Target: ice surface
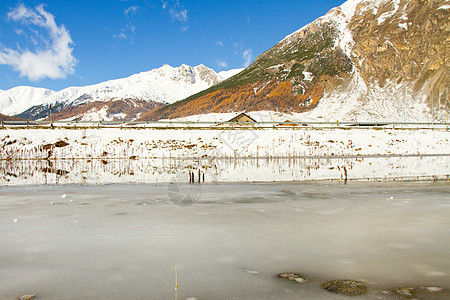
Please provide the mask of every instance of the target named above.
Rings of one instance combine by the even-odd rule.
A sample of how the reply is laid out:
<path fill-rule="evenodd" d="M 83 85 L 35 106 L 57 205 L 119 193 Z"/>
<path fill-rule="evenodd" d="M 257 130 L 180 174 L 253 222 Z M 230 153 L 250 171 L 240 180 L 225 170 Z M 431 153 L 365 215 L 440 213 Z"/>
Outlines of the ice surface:
<path fill-rule="evenodd" d="M 445 183 L 373 183 L 336 183 L 266 184 L 201 184 L 201 192 L 191 206 L 177 207 L 169 197 L 167 185 L 135 185 L 4 187 L 0 189 L 0 299 L 13 299 L 26 293 L 32 293 L 43 299 L 174 299 L 175 265 L 177 269 L 178 299 L 193 297 L 200 299 L 342 299 L 321 289 L 320 285 L 328 280 L 351 279 L 366 282 L 369 291 L 362 299 L 395 299 L 392 289 L 413 286 L 438 288 L 426 293 L 427 299 L 448 299 L 450 284 L 450 201 L 450 186 Z M 308 279 L 307 283 L 298 284 L 281 280 L 276 275 L 283 272 L 298 272 Z M 189 191 L 194 185 L 180 185 L 180 191 Z"/>

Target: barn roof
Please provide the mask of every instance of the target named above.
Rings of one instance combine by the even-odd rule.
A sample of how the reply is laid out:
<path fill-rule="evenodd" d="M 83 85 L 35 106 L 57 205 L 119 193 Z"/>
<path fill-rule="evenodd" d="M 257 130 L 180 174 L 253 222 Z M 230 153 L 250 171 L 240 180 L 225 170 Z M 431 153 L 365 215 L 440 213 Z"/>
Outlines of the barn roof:
<path fill-rule="evenodd" d="M 244 113 L 240 113 L 240 114 L 229 120 L 228 122 L 239 122 L 240 119 L 244 117 L 248 118 L 249 119 L 253 122 L 258 122 L 252 118 L 248 115 Z"/>

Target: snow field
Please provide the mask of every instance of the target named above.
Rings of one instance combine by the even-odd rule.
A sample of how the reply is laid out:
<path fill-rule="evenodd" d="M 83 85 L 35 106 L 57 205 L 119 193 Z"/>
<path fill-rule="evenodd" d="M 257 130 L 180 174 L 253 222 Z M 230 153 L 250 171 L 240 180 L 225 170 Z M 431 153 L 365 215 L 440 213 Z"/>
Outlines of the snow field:
<path fill-rule="evenodd" d="M 386 155 L 411 155 L 450 154 L 450 135 L 448 131 L 376 129 L 356 129 L 304 130 L 281 129 L 191 130 L 169 130 L 104 128 L 102 129 L 73 129 L 62 130 L 40 129 L 17 130 L 9 129 L 0 131 L 0 159 L 41 159 L 45 158 L 68 159 L 81 159 L 102 158 L 106 159 L 127 158 L 200 158 L 210 157 L 227 158 L 292 157 L 319 156 Z M 64 141 L 67 146 L 53 147 L 57 141 Z"/>

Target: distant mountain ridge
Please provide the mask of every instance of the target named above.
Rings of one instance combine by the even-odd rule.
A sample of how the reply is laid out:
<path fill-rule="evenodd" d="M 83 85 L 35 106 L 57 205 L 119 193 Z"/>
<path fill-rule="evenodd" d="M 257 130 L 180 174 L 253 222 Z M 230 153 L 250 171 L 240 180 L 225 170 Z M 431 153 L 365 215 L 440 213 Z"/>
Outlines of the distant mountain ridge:
<path fill-rule="evenodd" d="M 448 0 L 349 0 L 339 7 L 331 9 L 327 14 L 288 36 L 260 56 L 245 70 L 227 80 L 178 102 L 159 108 L 144 115 L 140 120 L 174 119 L 199 114 L 269 110 L 290 113 L 301 113 L 302 119 L 330 121 L 338 120 L 347 121 L 404 121 L 447 120 L 450 106 L 447 94 L 450 75 L 448 59 L 450 4 Z"/>
<path fill-rule="evenodd" d="M 27 109 L 36 104 L 40 104 L 42 98 L 44 99 L 54 93 L 54 91 L 48 89 L 31 87 L 25 86 L 18 86 L 5 91 L 0 91 L 0 113 L 7 115 L 15 115 L 22 112 Z"/>
<path fill-rule="evenodd" d="M 51 105 L 56 119 L 69 119 L 73 118 L 80 119 L 118 119 L 131 120 L 136 118 L 141 114 L 153 109 L 176 101 L 207 88 L 235 74 L 241 70 L 233 70 L 217 73 L 213 70 L 203 65 L 193 67 L 185 65 L 178 67 L 173 67 L 165 65 L 160 68 L 137 74 L 121 79 L 112 80 L 93 85 L 82 87 L 70 87 L 57 92 L 46 89 L 27 87 L 18 87 L 5 91 L 0 91 L 0 113 L 34 120 L 49 117 Z"/>
<path fill-rule="evenodd" d="M 1 114 L 0 115 L 0 121 L 20 121 L 24 119 L 22 119 L 13 117 Z"/>

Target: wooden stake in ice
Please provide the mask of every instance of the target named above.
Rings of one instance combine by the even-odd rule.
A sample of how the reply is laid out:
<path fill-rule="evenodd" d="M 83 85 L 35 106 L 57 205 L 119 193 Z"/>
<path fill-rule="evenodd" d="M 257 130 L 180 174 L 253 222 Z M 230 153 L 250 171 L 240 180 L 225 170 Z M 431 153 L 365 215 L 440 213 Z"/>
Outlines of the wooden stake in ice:
<path fill-rule="evenodd" d="M 177 269 L 175 264 L 175 300 L 177 300 L 177 292 L 178 288 L 177 277 Z"/>

